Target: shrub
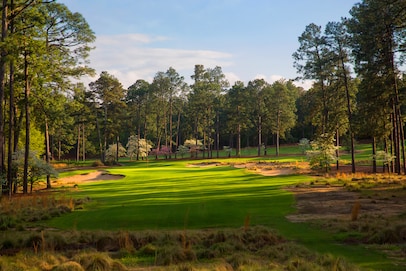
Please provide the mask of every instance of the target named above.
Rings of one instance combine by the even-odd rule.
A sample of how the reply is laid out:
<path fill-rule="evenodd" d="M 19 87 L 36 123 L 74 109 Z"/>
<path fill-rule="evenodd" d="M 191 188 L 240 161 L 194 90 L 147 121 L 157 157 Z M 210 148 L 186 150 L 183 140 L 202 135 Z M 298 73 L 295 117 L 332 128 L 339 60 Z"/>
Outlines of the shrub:
<path fill-rule="evenodd" d="M 368 239 L 368 243 L 384 244 L 388 244 L 403 243 L 406 239 L 406 225 L 404 224 L 397 224 L 399 225 L 395 225 L 378 230 Z"/>
<path fill-rule="evenodd" d="M 120 248 L 125 250 L 130 253 L 134 252 L 134 245 L 130 236 L 128 232 L 120 232 L 118 237 L 119 241 L 119 244 Z"/>
<path fill-rule="evenodd" d="M 0 218 L 0 230 L 4 230 L 15 227 L 17 222 L 16 223 L 16 219 L 13 216 L 9 215 L 1 215 Z"/>
<path fill-rule="evenodd" d="M 113 144 L 109 145 L 108 149 L 106 150 L 105 157 L 106 162 L 107 162 L 110 164 L 114 164 L 116 163 L 118 158 L 119 157 L 125 157 L 126 155 L 126 149 L 121 145 L 123 144 L 119 143 L 117 144 Z M 117 148 L 118 146 L 118 152 L 117 152 Z M 119 154 L 118 155 L 116 158 L 117 153 Z"/>
<path fill-rule="evenodd" d="M 181 158 L 184 158 L 184 155 L 188 153 L 190 152 L 188 151 L 190 151 L 188 147 L 183 145 L 180 145 L 177 150 L 177 153 L 180 154 Z"/>
<path fill-rule="evenodd" d="M 195 254 L 192 250 L 188 250 L 184 249 L 179 246 L 175 245 L 168 245 L 158 248 L 156 255 L 156 264 L 161 265 L 168 265 L 179 264 L 186 261 L 193 261 L 197 258 Z"/>
<path fill-rule="evenodd" d="M 119 248 L 119 242 L 112 237 L 110 236 L 102 236 L 97 240 L 96 245 L 98 251 L 109 251 L 118 250 Z"/>
<path fill-rule="evenodd" d="M 11 239 L 7 239 L 3 241 L 1 245 L 1 248 L 4 249 L 11 249 L 15 247 L 14 243 Z"/>
<path fill-rule="evenodd" d="M 43 245 L 43 237 L 38 233 L 34 233 L 30 235 L 25 242 L 25 247 L 36 248 Z"/>
<path fill-rule="evenodd" d="M 300 139 L 299 143 L 299 147 L 301 151 L 302 154 L 305 154 L 307 150 L 309 150 L 311 148 L 309 139 L 305 138 L 301 138 L 303 139 Z"/>
<path fill-rule="evenodd" d="M 153 256 L 155 255 L 157 250 L 156 246 L 155 246 L 151 244 L 148 244 L 144 246 L 140 249 L 140 252 L 142 255 Z"/>
<path fill-rule="evenodd" d="M 55 233 L 46 237 L 47 239 L 47 243 L 50 249 L 51 248 L 53 250 L 64 250 L 68 244 L 68 242 L 63 234 L 59 233 Z"/>
<path fill-rule="evenodd" d="M 99 167 L 104 166 L 104 163 L 101 161 L 99 160 L 97 160 L 93 162 L 92 165 L 94 167 Z"/>
<path fill-rule="evenodd" d="M 334 144 L 334 139 L 331 135 L 323 134 L 318 138 L 311 143 L 311 150 L 306 151 L 306 154 L 312 169 L 323 170 L 327 173 L 330 169 L 330 164 L 337 160 L 336 153 L 337 148 Z"/>

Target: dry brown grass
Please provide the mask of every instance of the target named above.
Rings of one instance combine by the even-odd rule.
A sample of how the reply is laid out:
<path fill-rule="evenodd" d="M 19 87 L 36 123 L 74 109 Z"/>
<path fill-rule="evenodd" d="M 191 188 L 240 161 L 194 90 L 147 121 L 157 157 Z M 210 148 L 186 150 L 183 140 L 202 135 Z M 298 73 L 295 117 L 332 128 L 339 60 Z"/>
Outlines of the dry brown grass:
<path fill-rule="evenodd" d="M 240 229 L 171 231 L 165 232 L 160 231 L 128 232 L 124 231 L 116 232 L 58 232 L 51 230 L 33 233 L 27 237 L 19 236 L 27 246 L 26 251 L 35 251 L 30 253 L 18 254 L 8 259 L 4 266 L 8 266 L 17 263 L 24 267 L 34 263 L 40 271 L 61 270 L 73 271 L 86 270 L 126 270 L 124 264 L 131 259 L 145 259 L 140 265 L 129 265 L 138 270 L 195 270 L 269 270 L 270 265 L 279 270 L 285 270 L 292 264 L 291 260 L 295 259 L 307 270 L 322 270 L 323 266 L 335 266 L 338 258 L 324 256 L 315 254 L 296 244 L 285 240 L 271 229 L 257 226 L 251 226 L 245 230 L 242 226 Z M 347 266 L 342 270 L 357 270 L 340 260 L 339 266 Z M 116 259 L 121 257 L 122 263 L 109 256 L 114 254 Z M 87 249 L 78 249 L 79 244 Z M 36 243 L 36 250 L 32 247 Z"/>
<path fill-rule="evenodd" d="M 356 201 L 353 206 L 352 208 L 351 215 L 351 219 L 352 221 L 356 221 L 358 218 L 359 213 L 360 209 L 360 202 L 358 201 Z"/>

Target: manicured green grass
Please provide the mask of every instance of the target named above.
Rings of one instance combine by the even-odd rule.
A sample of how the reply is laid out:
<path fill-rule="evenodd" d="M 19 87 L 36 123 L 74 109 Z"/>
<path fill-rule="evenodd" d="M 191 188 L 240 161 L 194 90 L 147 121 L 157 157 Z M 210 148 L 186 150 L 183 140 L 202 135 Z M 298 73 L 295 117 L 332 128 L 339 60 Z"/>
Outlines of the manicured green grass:
<path fill-rule="evenodd" d="M 359 165 L 372 165 L 372 148 L 371 144 L 357 144 L 355 147 L 355 154 L 356 164 Z M 350 164 L 351 162 L 351 153 L 348 151 L 341 150 L 340 153 L 340 160 L 345 163 Z"/>
<path fill-rule="evenodd" d="M 74 198 L 91 197 L 91 203 L 85 205 L 84 209 L 50 220 L 46 226 L 68 230 L 72 229 L 83 230 L 145 230 L 225 228 L 235 228 L 256 225 L 263 225 L 276 229 L 289 239 L 296 240 L 310 248 L 321 253 L 329 253 L 343 257 L 363 267 L 378 270 L 395 270 L 384 256 L 357 246 L 339 245 L 331 234 L 312 227 L 304 223 L 292 223 L 286 219 L 286 215 L 295 211 L 293 195 L 282 188 L 288 185 L 310 181 L 311 177 L 298 175 L 269 177 L 249 173 L 242 169 L 238 169 L 227 166 L 188 167 L 186 161 L 146 161 L 134 163 L 128 163 L 124 166 L 109 169 L 110 173 L 126 175 L 125 179 L 110 181 L 90 182 L 79 185 L 77 191 L 70 193 Z M 188 161 L 192 163 L 199 163 L 202 161 Z"/>
<path fill-rule="evenodd" d="M 85 174 L 89 174 L 87 173 L 93 172 L 96 170 L 94 169 L 82 169 L 84 170 L 79 170 L 65 171 L 58 174 L 58 178 L 64 178 L 76 175 Z"/>
<path fill-rule="evenodd" d="M 279 188 L 285 185 L 306 181 L 310 177 L 302 176 L 278 177 L 266 177 L 248 173 L 243 169 L 235 169 L 228 166 L 198 167 L 186 167 L 185 162 L 154 162 L 139 162 L 134 166 L 115 168 L 108 170 L 114 174 L 122 174 L 126 176 L 123 180 L 96 182 L 90 182 L 80 185 L 78 192 L 73 193 L 73 197 L 91 197 L 92 203 L 83 210 L 79 210 L 68 215 L 52 220 L 50 226 L 66 229 L 100 229 L 104 230 L 125 229 L 167 229 L 194 228 L 233 227 L 243 226 L 248 216 L 251 224 L 271 225 L 278 219 L 282 219 L 284 214 L 293 211 L 293 195 Z"/>

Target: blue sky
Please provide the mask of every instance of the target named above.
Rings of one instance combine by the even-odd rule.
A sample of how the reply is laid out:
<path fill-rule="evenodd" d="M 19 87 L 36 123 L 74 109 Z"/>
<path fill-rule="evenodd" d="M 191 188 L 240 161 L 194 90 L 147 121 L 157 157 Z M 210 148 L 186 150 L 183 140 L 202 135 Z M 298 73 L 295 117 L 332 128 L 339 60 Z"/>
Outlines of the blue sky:
<path fill-rule="evenodd" d="M 281 78 L 292 79 L 298 76 L 294 67 L 292 55 L 299 47 L 298 38 L 308 24 L 313 23 L 324 27 L 328 21 L 339 21 L 341 17 L 348 17 L 350 8 L 359 1 L 351 0 L 145 0 L 58 0 L 71 10 L 82 14 L 96 35 L 95 47 L 90 56 L 91 65 L 99 75 L 101 71 L 106 71 L 118 78 L 126 89 L 138 79 L 144 79 L 150 82 L 158 71 L 164 71 L 173 66 L 189 83 L 195 64 L 202 64 L 208 68 L 221 67 L 232 85 L 237 80 L 245 82 L 262 77 L 270 83 Z M 297 82 L 306 88 L 310 85 L 305 82 Z M 98 79 L 97 78 L 86 79 L 86 83 Z"/>

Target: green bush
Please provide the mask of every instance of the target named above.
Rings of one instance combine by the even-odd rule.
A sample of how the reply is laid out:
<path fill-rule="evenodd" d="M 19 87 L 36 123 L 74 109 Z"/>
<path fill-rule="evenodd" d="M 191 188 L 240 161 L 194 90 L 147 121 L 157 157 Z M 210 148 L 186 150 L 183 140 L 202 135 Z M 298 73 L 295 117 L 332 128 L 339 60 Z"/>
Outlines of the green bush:
<path fill-rule="evenodd" d="M 168 245 L 160 247 L 159 247 L 156 254 L 156 263 L 159 265 L 171 265 L 178 264 L 182 263 L 186 261 L 193 261 L 197 258 L 195 254 L 192 250 L 183 249 L 182 247 L 174 245 Z"/>
<path fill-rule="evenodd" d="M 92 163 L 92 167 L 100 167 L 104 166 L 104 163 L 102 161 L 98 160 L 97 160 Z"/>
<path fill-rule="evenodd" d="M 12 228 L 16 226 L 17 222 L 14 216 L 8 215 L 1 215 L 0 218 L 0 230 L 6 230 L 10 228 Z"/>

